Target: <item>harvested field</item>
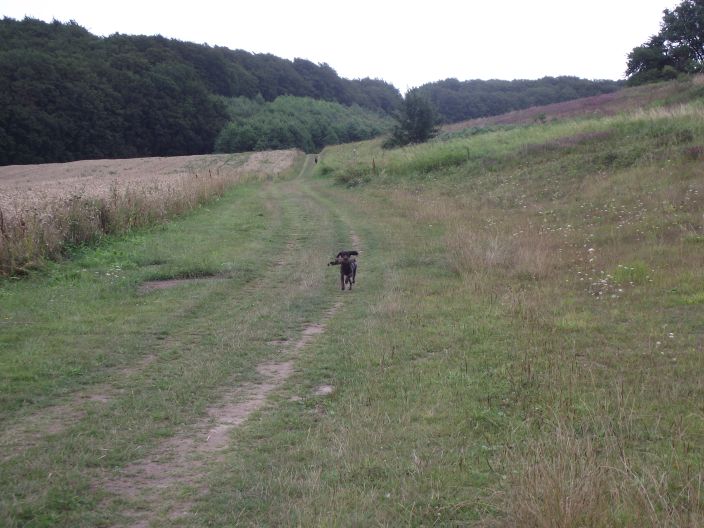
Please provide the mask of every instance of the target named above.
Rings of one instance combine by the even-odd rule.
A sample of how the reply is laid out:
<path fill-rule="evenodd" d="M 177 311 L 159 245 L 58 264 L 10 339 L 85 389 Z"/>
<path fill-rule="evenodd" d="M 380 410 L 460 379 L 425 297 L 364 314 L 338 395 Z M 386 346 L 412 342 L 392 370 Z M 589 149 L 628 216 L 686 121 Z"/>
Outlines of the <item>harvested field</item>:
<path fill-rule="evenodd" d="M 275 175 L 289 168 L 296 158 L 297 150 L 283 150 L 251 153 L 202 155 L 104 160 L 86 160 L 73 162 L 32 165 L 17 165 L 0 167 L 0 208 L 6 216 L 16 214 L 30 207 L 40 207 L 46 203 L 78 196 L 82 198 L 109 198 L 116 193 L 121 194 L 128 190 L 135 191 L 143 190 L 150 193 L 157 192 L 180 186 L 186 182 L 200 177 L 217 176 L 236 180 L 245 175 Z"/>

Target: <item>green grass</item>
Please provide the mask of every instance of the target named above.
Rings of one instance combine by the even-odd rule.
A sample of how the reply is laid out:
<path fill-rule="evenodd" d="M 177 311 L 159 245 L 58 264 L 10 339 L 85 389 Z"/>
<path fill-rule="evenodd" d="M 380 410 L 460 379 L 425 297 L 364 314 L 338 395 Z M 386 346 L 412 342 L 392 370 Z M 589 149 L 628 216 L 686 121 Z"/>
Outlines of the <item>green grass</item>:
<path fill-rule="evenodd" d="M 27 279 L 3 281 L 0 306 L 3 425 L 30 442 L 11 446 L 14 456 L 0 460 L 1 520 L 9 526 L 109 526 L 145 515 L 153 526 L 699 526 L 703 521 L 704 408 L 701 317 L 704 183 L 699 162 L 684 150 L 704 143 L 700 109 L 696 102 L 686 107 L 453 135 L 426 145 L 384 152 L 377 141 L 327 148 L 313 174 L 298 179 L 242 185 L 208 207 L 170 224 L 103 242 Z M 188 434 L 226 388 L 258 380 L 255 366 L 282 354 L 271 342 L 299 339 L 303 325 L 321 320 L 337 300 L 343 303 L 321 333 L 299 353 L 293 375 L 270 395 L 267 406 L 234 431 L 225 451 L 204 456 L 193 480 L 156 492 L 141 482 L 145 497 L 127 500 L 108 492 L 95 483 L 134 462 L 157 456 L 174 435 Z M 336 271 L 322 265 L 333 253 L 352 244 L 353 234 L 360 240 L 358 282 L 352 292 L 338 292 Z M 137 288 L 145 279 L 213 276 L 145 295 Z M 48 434 L 52 407 L 73 410 L 67 427 Z M 110 394 L 107 402 L 76 398 L 98 391 Z M 315 394 L 322 384 L 335 388 L 331 395 Z M 32 423 L 43 435 L 24 431 Z"/>
<path fill-rule="evenodd" d="M 2 338 L 0 345 L 2 384 L 3 453 L 14 453 L 3 465 L 2 519 L 5 525 L 88 524 L 107 522 L 112 510 L 95 510 L 102 494 L 90 489 L 90 481 L 111 467 L 122 466 L 199 416 L 229 380 L 239 383 L 255 378 L 254 366 L 277 351 L 266 343 L 274 338 L 293 337 L 301 326 L 331 304 L 329 292 L 333 285 L 322 280 L 323 269 L 312 265 L 325 262 L 339 229 L 333 216 L 322 216 L 307 197 L 292 193 L 281 205 L 281 196 L 285 183 L 274 185 L 241 185 L 217 202 L 181 220 L 77 252 L 72 260 L 55 266 L 27 280 L 6 280 L 2 290 Z M 224 280 L 202 281 L 142 295 L 137 285 L 154 277 L 201 276 L 204 270 L 225 275 Z M 271 265 L 281 257 L 301 263 L 294 270 Z M 303 233 L 310 221 L 321 231 L 310 244 L 302 242 L 314 233 Z M 82 393 L 105 396 L 106 404 L 79 397 Z M 76 500 L 57 502 L 56 495 L 72 495 Z M 58 421 L 62 425 L 55 433 L 52 424 Z M 311 281 L 317 286 L 302 288 Z M 34 472 L 31 467 L 49 468 Z M 31 434 L 34 426 L 41 434 Z"/>
<path fill-rule="evenodd" d="M 379 246 L 384 253 L 398 254 L 396 240 L 405 255 L 400 262 L 415 262 L 419 269 L 399 268 L 405 284 L 402 300 L 393 303 L 406 314 L 416 314 L 414 325 L 384 324 L 368 354 L 385 357 L 382 341 L 397 344 L 409 364 L 390 381 L 379 381 L 369 359 L 364 377 L 375 380 L 373 387 L 394 386 L 399 392 L 405 375 L 413 378 L 413 400 L 384 397 L 383 419 L 375 424 L 353 415 L 367 410 L 338 399 L 332 409 L 351 425 L 345 441 L 355 440 L 374 456 L 349 453 L 328 466 L 377 464 L 389 471 L 398 465 L 388 446 L 410 460 L 417 445 L 430 445 L 445 456 L 429 459 L 443 479 L 438 491 L 423 486 L 434 481 L 432 471 L 407 493 L 408 476 L 396 471 L 378 488 L 367 480 L 343 505 L 334 501 L 350 484 L 317 480 L 314 494 L 295 510 L 305 524 L 345 524 L 354 503 L 367 504 L 362 523 L 458 524 L 475 522 L 528 526 L 639 525 L 697 526 L 702 517 L 702 450 L 704 418 L 696 403 L 702 397 L 701 329 L 697 307 L 700 291 L 687 291 L 673 304 L 669 293 L 701 282 L 701 212 L 703 183 L 697 166 L 681 147 L 704 142 L 698 105 L 686 108 L 499 131 L 389 152 L 372 143 L 326 149 L 323 160 L 327 177 L 358 171 L 373 158 L 381 174 L 338 200 L 362 211 L 360 222 L 373 222 L 391 237 Z M 458 473 L 448 461 L 475 445 L 486 446 L 486 458 L 476 457 L 470 467 L 485 477 L 473 492 L 467 472 Z M 468 346 L 462 333 L 477 332 L 481 325 L 476 319 L 463 327 L 456 317 L 476 313 L 491 315 L 481 346 Z M 467 371 L 478 372 L 464 388 L 446 381 L 463 377 L 441 360 L 450 356 L 463 365 L 452 344 L 465 351 Z M 494 442 L 473 434 L 474 428 L 450 427 L 473 422 L 452 418 L 462 410 L 481 418 L 497 436 Z M 433 304 L 422 284 L 428 281 L 438 284 L 433 270 L 457 273 Z M 444 354 L 430 354 L 433 370 L 420 369 L 417 360 L 439 329 Z M 430 407 L 444 412 L 427 434 L 412 427 Z M 389 438 L 399 426 L 413 428 L 407 439 Z M 352 400 L 359 403 L 372 389 L 364 384 Z M 422 397 L 426 384 L 443 404 Z M 571 505 L 558 499 L 578 494 L 583 501 Z M 442 497 L 436 509 L 427 506 L 428 497 Z M 376 442 L 360 431 L 381 431 Z M 483 410 L 473 384 L 486 396 Z M 444 435 L 461 437 L 459 444 L 443 440 Z M 463 500 L 450 493 L 459 487 Z M 386 493 L 401 499 L 385 502 Z M 292 512 L 277 512 L 279 521 Z"/>

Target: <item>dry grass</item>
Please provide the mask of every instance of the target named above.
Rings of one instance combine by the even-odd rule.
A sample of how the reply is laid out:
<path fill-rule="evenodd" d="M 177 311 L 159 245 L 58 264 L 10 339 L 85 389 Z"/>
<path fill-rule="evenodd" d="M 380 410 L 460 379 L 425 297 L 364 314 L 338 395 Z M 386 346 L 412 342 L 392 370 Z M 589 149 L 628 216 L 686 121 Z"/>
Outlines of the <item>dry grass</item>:
<path fill-rule="evenodd" d="M 444 238 L 452 268 L 467 280 L 473 280 L 485 273 L 501 274 L 508 277 L 539 279 L 549 276 L 559 267 L 562 261 L 561 247 L 562 241 L 558 234 L 542 229 L 540 225 L 522 216 L 506 217 L 505 212 L 494 208 L 471 196 L 464 195 L 451 198 L 441 195 L 420 195 L 412 191 L 397 189 L 392 192 L 393 200 L 409 211 L 414 221 L 426 226 L 442 225 L 445 231 Z M 500 217 L 502 221 L 498 223 L 495 219 Z"/>
<path fill-rule="evenodd" d="M 0 274 L 7 275 L 22 273 L 39 265 L 43 259 L 55 258 L 63 252 L 66 246 L 84 243 L 105 234 L 120 232 L 157 222 L 183 213 L 212 198 L 221 195 L 229 186 L 246 178 L 274 176 L 290 168 L 297 156 L 297 151 L 279 151 L 249 154 L 85 161 L 62 164 L 1 167 L 0 175 L 4 190 L 0 194 Z"/>
<path fill-rule="evenodd" d="M 449 266 L 462 280 L 471 303 L 486 301 L 491 310 L 499 306 L 517 331 L 512 359 L 503 366 L 511 391 L 503 405 L 520 409 L 521 419 L 490 463 L 502 477 L 490 502 L 496 513 L 483 521 L 486 526 L 567 527 L 692 527 L 704 525 L 704 501 L 700 443 L 704 425 L 700 408 L 692 403 L 701 397 L 701 324 L 692 307 L 702 304 L 702 271 L 704 183 L 700 164 L 702 108 L 696 104 L 636 110 L 630 114 L 600 118 L 597 128 L 565 130 L 569 134 L 525 144 L 515 164 L 508 149 L 497 169 L 473 162 L 468 153 L 466 165 L 422 173 L 409 183 L 397 178 L 395 188 L 386 188 L 390 201 L 416 230 L 441 235 Z M 409 166 L 427 150 L 443 148 L 429 145 L 386 156 L 407 156 Z M 612 152 L 616 163 L 598 163 L 605 152 Z M 483 138 L 466 139 L 468 152 Z M 506 136 L 495 135 L 497 145 Z"/>
<path fill-rule="evenodd" d="M 490 270 L 494 273 L 502 271 L 508 275 L 538 279 L 547 277 L 559 264 L 560 256 L 556 250 L 554 242 L 550 240 L 550 235 L 542 234 L 536 230 L 518 230 L 512 233 L 503 232 L 497 229 L 490 229 L 479 231 L 464 223 L 458 223 L 450 226 L 450 231 L 446 237 L 446 243 L 456 271 L 468 278 L 477 273 Z"/>
<path fill-rule="evenodd" d="M 552 431 L 518 444 L 502 457 L 509 480 L 495 500 L 503 506 L 505 515 L 501 520 L 488 522 L 489 526 L 516 526 L 535 528 L 638 526 L 692 528 L 703 525 L 704 511 L 697 507 L 703 500 L 702 475 L 695 473 L 681 488 L 679 496 L 673 501 L 668 467 L 639 467 L 639 461 L 631 458 L 624 449 L 622 432 L 614 429 L 612 425 L 596 422 L 588 425 L 564 423 L 564 418 L 557 418 Z M 591 429 L 594 433 L 581 435 L 575 432 L 581 429 Z"/>
<path fill-rule="evenodd" d="M 477 291 L 498 291 L 504 311 L 526 329 L 529 343 L 538 342 L 531 355 L 515 364 L 517 383 L 544 391 L 537 399 L 555 416 L 552 426 L 533 432 L 528 421 L 501 459 L 507 479 L 496 503 L 502 509 L 499 526 L 552 527 L 648 526 L 699 527 L 704 521 L 703 474 L 694 457 L 675 441 L 658 447 L 659 453 L 648 456 L 633 449 L 644 435 L 642 422 L 674 420 L 666 403 L 657 411 L 642 402 L 652 402 L 652 392 L 674 382 L 697 392 L 697 384 L 680 376 L 664 382 L 662 369 L 649 367 L 643 360 L 648 340 L 653 343 L 652 354 L 664 354 L 665 361 L 687 361 L 696 369 L 695 347 L 682 345 L 667 351 L 657 351 L 678 336 L 688 340 L 686 326 L 679 328 L 656 312 L 663 302 L 657 291 L 699 291 L 691 274 L 701 263 L 701 246 L 690 241 L 701 238 L 701 179 L 681 178 L 686 169 L 675 166 L 668 170 L 652 168 L 627 171 L 610 178 L 598 178 L 582 187 L 580 208 L 559 203 L 560 212 L 541 224 L 533 208 L 500 212 L 483 205 L 481 197 L 470 206 L 454 200 L 417 200 L 414 214 L 447 225 L 445 242 L 455 270 Z M 606 335 L 590 346 L 588 340 L 578 348 L 578 361 L 556 348 L 567 345 L 561 331 L 578 332 L 586 336 L 595 328 Z M 621 345 L 609 344 L 622 331 L 612 317 L 620 312 L 645 332 Z M 590 296 L 599 302 L 587 310 L 591 315 L 567 321 L 561 297 L 583 305 Z M 645 391 L 638 404 L 623 394 L 623 386 L 603 388 L 620 370 L 631 379 L 630 390 Z M 699 422 L 695 412 L 680 435 L 691 440 Z M 601 394 L 608 408 L 596 409 L 591 395 Z M 679 401 L 677 394 L 662 395 L 663 402 Z M 672 431 L 662 431 L 654 435 L 667 438 Z M 570 400 L 581 392 L 584 402 Z M 613 354 L 622 345 L 629 351 Z"/>
<path fill-rule="evenodd" d="M 443 126 L 442 130 L 448 132 L 461 130 L 466 128 L 508 124 L 509 125 L 533 123 L 539 120 L 548 120 L 590 116 L 611 116 L 645 107 L 672 96 L 682 91 L 682 85 L 671 82 L 623 89 L 616 92 L 514 111 L 502 115 L 479 118 Z M 704 75 L 699 75 L 681 83 L 696 86 L 704 85 Z"/>

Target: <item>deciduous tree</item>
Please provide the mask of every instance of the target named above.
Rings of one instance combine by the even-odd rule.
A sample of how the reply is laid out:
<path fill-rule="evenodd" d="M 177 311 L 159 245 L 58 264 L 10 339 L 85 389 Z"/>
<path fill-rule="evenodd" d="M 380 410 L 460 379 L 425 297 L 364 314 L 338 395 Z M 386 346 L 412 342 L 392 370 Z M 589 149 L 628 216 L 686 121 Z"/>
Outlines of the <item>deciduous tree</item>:
<path fill-rule="evenodd" d="M 704 0 L 683 0 L 681 4 L 672 10 L 665 9 L 659 34 L 652 37 L 645 43 L 635 48 L 629 55 L 626 73 L 629 77 L 629 83 L 633 85 L 672 78 L 679 72 L 686 73 L 696 73 L 704 70 Z"/>

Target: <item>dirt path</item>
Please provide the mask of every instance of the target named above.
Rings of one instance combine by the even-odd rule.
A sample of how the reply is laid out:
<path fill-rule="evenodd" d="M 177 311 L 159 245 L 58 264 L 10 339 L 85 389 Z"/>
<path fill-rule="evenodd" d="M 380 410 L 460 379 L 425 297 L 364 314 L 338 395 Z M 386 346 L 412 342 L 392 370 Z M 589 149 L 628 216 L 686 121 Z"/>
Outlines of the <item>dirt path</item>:
<path fill-rule="evenodd" d="M 325 332 L 326 323 L 343 304 L 339 300 L 326 312 L 321 320 L 305 327 L 295 343 L 283 346 L 283 360 L 264 362 L 255 367 L 262 380 L 229 388 L 221 398 L 207 409 L 207 415 L 200 422 L 168 439 L 155 450 L 155 454 L 127 466 L 111 477 L 95 485 L 112 494 L 114 498 L 139 501 L 152 507 L 122 513 L 129 519 L 126 525 L 134 527 L 147 527 L 154 519 L 166 517 L 173 519 L 187 516 L 191 505 L 190 501 L 181 502 L 167 511 L 152 508 L 160 504 L 159 497 L 176 487 L 186 487 L 206 492 L 204 477 L 207 473 L 206 466 L 219 460 L 217 452 L 228 447 L 231 432 L 246 421 L 253 413 L 264 408 L 270 394 L 281 387 L 294 371 L 294 362 L 300 352 L 317 336 Z"/>
<path fill-rule="evenodd" d="M 111 377 L 111 382 L 94 385 L 69 396 L 62 401 L 39 410 L 32 414 L 20 418 L 13 423 L 6 423 L 0 434 L 0 461 L 6 461 L 19 456 L 29 449 L 38 446 L 50 435 L 55 435 L 63 432 L 86 417 L 89 409 L 95 410 L 96 406 L 104 405 L 121 396 L 123 392 L 114 385 L 125 385 L 125 381 L 151 365 L 157 358 L 157 354 L 153 351 L 131 366 L 115 370 Z M 204 158 L 210 163 L 218 162 L 225 163 L 231 156 L 222 155 L 209 157 L 149 158 L 145 160 L 107 160 L 78 162 L 63 164 L 40 165 L 40 176 L 51 173 L 55 166 L 61 166 L 68 172 L 74 165 L 91 167 L 94 171 L 102 167 L 101 163 L 107 162 L 112 164 L 122 162 L 135 171 L 140 162 L 146 161 L 154 171 L 158 165 L 162 172 L 168 168 L 181 167 L 185 159 L 192 163 L 198 161 L 202 163 Z M 275 170 L 283 170 L 282 163 L 290 163 L 289 150 L 274 156 L 270 153 L 254 153 L 247 159 L 248 173 L 273 164 Z M 139 293 L 145 295 L 158 290 L 171 288 L 191 283 L 201 283 L 228 279 L 216 276 L 207 278 L 159 280 L 142 283 L 138 288 Z M 275 266 L 280 267 L 292 258 L 297 245 L 294 240 L 290 239 Z M 263 277 L 245 286 L 244 291 L 252 293 L 260 288 L 267 279 Z M 11 169 L 19 174 L 28 175 L 32 173 L 28 166 L 6 168 L 11 173 Z M 309 155 L 304 164 L 299 177 L 309 170 L 311 159 Z M 277 206 L 269 204 L 272 209 Z"/>
<path fill-rule="evenodd" d="M 134 505 L 121 511 L 126 521 L 118 526 L 146 527 L 159 519 L 186 519 L 196 497 L 207 493 L 208 468 L 221 460 L 221 452 L 229 447 L 232 433 L 254 413 L 266 409 L 271 394 L 281 389 L 295 370 L 295 362 L 305 348 L 317 337 L 325 333 L 327 324 L 343 305 L 343 300 L 337 300 L 332 306 L 321 314 L 318 320 L 303 327 L 295 340 L 270 341 L 270 345 L 278 349 L 275 360 L 263 361 L 254 367 L 258 376 L 257 381 L 243 383 L 233 380 L 222 392 L 218 400 L 209 405 L 205 414 L 197 423 L 190 424 L 152 450 L 150 455 L 136 461 L 93 484 L 94 488 L 108 493 L 112 502 Z M 295 261 L 300 244 L 296 237 L 286 242 L 284 254 L 272 264 L 272 270 L 281 269 L 287 262 Z M 330 395 L 335 388 L 324 384 L 313 390 L 316 396 Z M 312 159 L 308 156 L 297 181 L 312 171 Z M 267 287 L 267 282 L 263 280 L 248 285 L 245 290 L 251 292 Z M 184 489 L 192 490 L 188 499 L 164 500 L 178 495 Z M 361 240 L 354 232 L 350 232 L 350 238 L 354 247 L 361 247 Z M 290 233 L 293 238 L 298 233 Z"/>
<path fill-rule="evenodd" d="M 300 392 L 286 385 L 296 370 L 296 364 L 313 342 L 321 338 L 347 298 L 337 291 L 334 277 L 324 264 L 338 245 L 361 247 L 362 242 L 334 204 L 314 191 L 309 179 L 314 167 L 312 155 L 306 159 L 297 178 L 282 180 L 260 179 L 246 195 L 261 226 L 254 237 L 229 235 L 250 222 L 248 215 L 230 223 L 216 221 L 241 209 L 240 197 L 206 211 L 214 217 L 186 227 L 190 236 L 198 236 L 199 229 L 226 226 L 216 244 L 238 244 L 232 269 L 245 268 L 246 274 L 191 281 L 175 280 L 131 286 L 124 298 L 126 305 L 159 307 L 168 298 L 168 310 L 127 310 L 123 313 L 147 316 L 138 326 L 119 318 L 114 323 L 133 330 L 123 342 L 120 333 L 85 327 L 86 335 L 94 339 L 96 352 L 107 353 L 119 347 L 136 347 L 111 368 L 95 373 L 92 384 L 74 384 L 34 412 L 19 412 L 5 421 L 0 436 L 0 465 L 24 484 L 18 496 L 26 511 L 40 511 L 48 504 L 43 494 L 62 492 L 101 506 L 96 513 L 80 506 L 77 515 L 104 526 L 139 526 L 186 521 L 197 499 L 208 492 L 207 486 L 220 462 L 237 446 L 232 444 L 236 431 L 256 413 L 271 411 L 275 394 Z M 323 398 L 333 394 L 335 387 L 321 383 L 308 388 L 310 397 Z M 25 477 L 35 465 L 43 467 L 40 477 Z M 87 485 L 75 486 L 78 478 Z"/>

